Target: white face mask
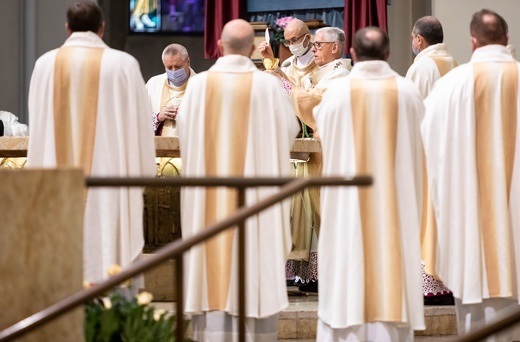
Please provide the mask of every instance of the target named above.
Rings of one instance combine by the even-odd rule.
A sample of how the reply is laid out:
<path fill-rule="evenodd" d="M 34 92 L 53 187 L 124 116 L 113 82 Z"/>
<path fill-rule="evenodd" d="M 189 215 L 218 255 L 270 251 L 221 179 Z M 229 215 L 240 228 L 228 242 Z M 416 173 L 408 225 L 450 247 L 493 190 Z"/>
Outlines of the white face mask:
<path fill-rule="evenodd" d="M 306 40 L 307 36 L 306 34 L 305 36 L 301 43 L 295 44 L 290 45 L 289 47 L 290 51 L 293 55 L 297 57 L 302 57 L 300 56 L 304 55 L 307 50 L 308 49 L 304 47 L 305 38 Z"/>

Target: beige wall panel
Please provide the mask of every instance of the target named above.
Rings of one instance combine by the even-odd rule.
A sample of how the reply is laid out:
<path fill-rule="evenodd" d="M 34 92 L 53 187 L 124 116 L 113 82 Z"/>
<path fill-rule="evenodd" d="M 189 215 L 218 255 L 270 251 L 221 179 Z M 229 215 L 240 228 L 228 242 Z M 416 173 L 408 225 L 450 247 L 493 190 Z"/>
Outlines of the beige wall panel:
<path fill-rule="evenodd" d="M 516 18 L 520 12 L 520 1 L 516 0 L 432 0 L 432 12 L 434 16 L 438 17 L 442 24 L 444 29 L 445 43 L 460 64 L 468 62 L 471 57 L 471 43 L 470 39 L 469 26 L 473 13 L 483 8 L 487 8 L 495 11 L 505 18 L 509 26 L 510 43 L 519 49 L 520 45 L 520 22 Z"/>
<path fill-rule="evenodd" d="M 1 220 L 0 257 L 0 273 L 2 277 L 0 284 L 0 331 L 28 316 L 41 310 L 82 289 L 82 271 L 84 192 L 84 179 L 82 171 L 72 170 L 0 170 L 0 214 Z M 18 341 L 83 341 L 83 306 L 17 340 Z"/>

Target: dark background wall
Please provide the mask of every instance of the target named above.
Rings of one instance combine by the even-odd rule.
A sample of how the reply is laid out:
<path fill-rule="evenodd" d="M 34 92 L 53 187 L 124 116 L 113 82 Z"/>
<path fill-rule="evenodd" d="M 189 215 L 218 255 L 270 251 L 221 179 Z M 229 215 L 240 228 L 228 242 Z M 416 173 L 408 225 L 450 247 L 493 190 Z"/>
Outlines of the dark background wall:
<path fill-rule="evenodd" d="M 30 124 L 27 113 L 27 102 L 30 79 L 36 59 L 44 53 L 61 45 L 67 37 L 64 27 L 66 8 L 76 0 L 0 0 L 0 12 L 2 16 L 0 23 L 0 32 L 3 38 L 0 50 L 0 110 L 7 110 L 18 116 L 22 122 Z M 139 61 L 144 80 L 148 80 L 151 76 L 164 72 L 161 60 L 162 49 L 169 44 L 176 43 L 184 45 L 189 51 L 192 68 L 197 72 L 207 70 L 215 61 L 204 59 L 202 34 L 158 34 L 150 35 L 129 33 L 129 5 L 127 0 L 97 0 L 105 13 L 106 27 L 104 40 L 109 46 L 130 53 Z M 398 0 L 388 7 L 388 18 L 391 47 L 390 65 L 403 75 L 412 61 L 412 55 L 410 47 L 410 33 L 413 22 L 420 16 L 431 13 L 432 5 L 431 0 Z M 513 0 L 480 0 L 487 1 L 508 3 Z M 435 0 L 439 2 L 452 0 Z M 464 0 L 465 2 L 478 0 Z M 253 0 L 260 2 L 264 0 Z"/>
<path fill-rule="evenodd" d="M 139 61 L 144 79 L 147 80 L 152 76 L 164 72 L 164 68 L 161 59 L 162 50 L 168 45 L 173 43 L 177 43 L 186 47 L 190 55 L 191 66 L 197 73 L 208 69 L 216 60 L 203 59 L 204 52 L 203 38 L 202 34 L 164 34 L 130 33 L 128 27 L 129 9 L 127 1 L 121 0 L 99 0 L 98 2 L 103 9 L 106 17 L 106 26 L 104 39 L 107 44 L 114 48 L 126 51 L 135 57 Z"/>

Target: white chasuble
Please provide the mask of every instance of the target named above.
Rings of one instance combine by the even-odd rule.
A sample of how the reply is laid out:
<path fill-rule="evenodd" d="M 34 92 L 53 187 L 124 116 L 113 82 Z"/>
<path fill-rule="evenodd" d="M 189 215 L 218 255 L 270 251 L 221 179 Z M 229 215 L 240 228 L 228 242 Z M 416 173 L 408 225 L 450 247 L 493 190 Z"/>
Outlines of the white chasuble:
<path fill-rule="evenodd" d="M 127 54 L 111 49 L 93 32 L 78 32 L 72 34 L 61 48 L 45 53 L 36 63 L 31 80 L 29 95 L 29 119 L 32 127 L 28 150 L 28 167 L 35 168 L 75 167 L 82 168 L 86 176 L 139 177 L 155 175 L 154 142 L 149 116 L 151 110 L 137 60 Z M 84 280 L 90 282 L 98 282 L 107 277 L 106 271 L 113 264 L 119 264 L 123 267 L 127 266 L 141 254 L 144 241 L 142 221 L 143 201 L 141 188 L 91 188 L 86 194 L 86 205 L 84 221 Z"/>
<path fill-rule="evenodd" d="M 210 70 L 197 75 L 190 80 L 177 120 L 184 176 L 284 177 L 290 175 L 290 150 L 299 128 L 289 99 L 276 78 L 258 70 L 248 58 L 236 54 L 220 58 Z M 291 245 L 289 221 L 289 201 L 275 205 L 246 221 L 246 317 L 263 318 L 274 315 L 288 305 L 285 281 L 284 264 Z M 233 228 L 210 240 L 193 248 L 185 256 L 185 276 L 186 312 L 195 314 L 214 310 L 223 311 L 231 315 L 238 315 L 237 234 Z M 224 188 L 183 188 L 182 193 L 182 237 L 187 238 L 224 219 L 237 209 L 237 191 Z M 276 193 L 276 188 L 259 187 L 246 190 L 246 205 L 252 205 L 261 199 Z"/>
<path fill-rule="evenodd" d="M 323 156 L 323 176 L 352 176 L 358 174 L 366 174 L 374 176 L 374 185 L 366 188 L 347 187 L 325 188 L 321 190 L 322 228 L 318 243 L 320 288 L 327 290 L 320 292 L 319 319 L 332 329 L 347 328 L 367 323 L 384 322 L 417 330 L 424 329 L 423 304 L 421 286 L 421 267 L 419 242 L 421 185 L 421 147 L 419 126 L 425 111 L 420 95 L 413 83 L 399 76 L 383 61 L 357 62 L 348 77 L 334 81 L 329 87 L 320 104 L 313 112 L 320 134 Z"/>
<path fill-rule="evenodd" d="M 290 93 L 296 111 L 296 115 L 308 126 L 312 128 L 315 133 L 317 129 L 312 113 L 313 108 L 320 103 L 324 92 L 326 91 L 331 80 L 332 80 L 349 75 L 349 66 L 350 60 L 345 59 L 337 59 L 308 74 L 302 78 L 300 87 L 293 87 Z"/>
<path fill-rule="evenodd" d="M 429 46 L 418 54 L 415 58 L 413 63 L 408 70 L 406 74 L 406 78 L 410 79 L 416 84 L 424 100 L 427 97 L 432 89 L 436 81 L 442 77 L 454 68 L 458 66 L 458 64 L 452 55 L 447 50 L 445 44 L 441 43 Z"/>
<path fill-rule="evenodd" d="M 422 129 L 428 172 L 428 180 L 438 228 L 429 240 L 432 255 L 429 266 L 463 304 L 481 303 L 484 298 L 518 298 L 518 285 L 520 246 L 520 182 L 520 149 L 518 136 L 519 66 L 504 46 L 490 45 L 475 50 L 470 62 L 455 69 L 439 81 L 425 103 L 427 111 Z"/>
<path fill-rule="evenodd" d="M 151 77 L 146 85 L 148 96 L 152 105 L 152 111 L 155 113 L 159 113 L 162 107 L 167 106 L 179 107 L 186 90 L 189 80 L 180 86 L 179 87 L 169 84 L 166 73 L 165 73 Z M 176 125 L 176 121 L 172 120 L 165 120 L 161 132 L 161 136 L 177 136 Z M 197 74 L 191 68 L 190 67 L 190 78 Z"/>
<path fill-rule="evenodd" d="M 423 50 L 415 57 L 414 62 L 407 71 L 406 77 L 414 82 L 418 88 L 423 99 L 427 98 L 435 83 L 438 80 L 458 65 L 453 56 L 447 50 L 445 44 L 441 43 L 429 46 Z M 426 165 L 425 159 L 423 162 L 423 195 L 421 225 L 421 251 L 422 259 L 425 260 L 425 271 L 429 274 L 435 276 L 435 272 L 429 266 L 435 253 L 431 249 L 431 245 L 428 241 L 435 238 L 437 226 L 436 225 L 435 216 L 428 188 L 428 183 Z M 448 291 L 437 279 L 432 279 L 431 282 L 435 288 L 434 289 L 423 286 L 424 295 L 428 295 L 430 290 L 437 291 Z"/>

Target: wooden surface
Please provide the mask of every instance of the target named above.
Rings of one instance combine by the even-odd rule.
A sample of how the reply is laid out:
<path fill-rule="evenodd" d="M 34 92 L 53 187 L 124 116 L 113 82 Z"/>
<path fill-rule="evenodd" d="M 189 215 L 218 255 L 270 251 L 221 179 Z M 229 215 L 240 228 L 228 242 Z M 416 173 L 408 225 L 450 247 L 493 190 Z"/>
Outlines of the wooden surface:
<path fill-rule="evenodd" d="M 0 137 L 0 158 L 11 157 L 26 157 L 29 137 Z M 155 137 L 156 155 L 158 157 L 180 157 L 179 145 L 178 137 Z M 298 159 L 304 158 L 306 153 L 314 153 L 321 152 L 321 145 L 318 140 L 310 138 L 304 139 L 296 139 L 293 145 L 291 153 L 293 158 Z"/>

